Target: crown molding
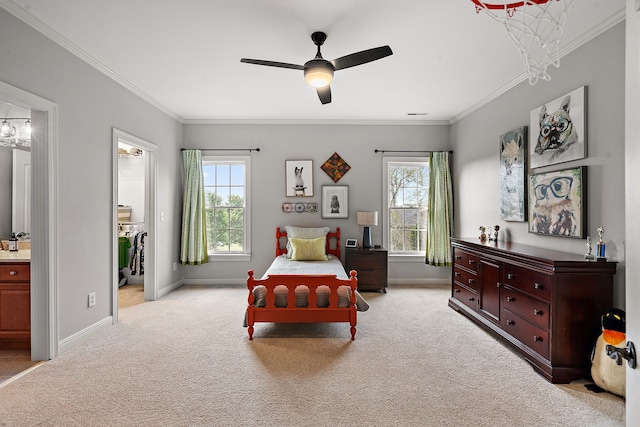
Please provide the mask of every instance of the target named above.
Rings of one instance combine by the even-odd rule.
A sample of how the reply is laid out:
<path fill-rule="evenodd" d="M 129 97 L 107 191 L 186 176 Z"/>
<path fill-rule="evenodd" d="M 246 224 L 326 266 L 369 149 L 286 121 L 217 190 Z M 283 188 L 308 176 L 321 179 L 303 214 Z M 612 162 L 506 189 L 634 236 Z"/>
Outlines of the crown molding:
<path fill-rule="evenodd" d="M 182 118 L 138 87 L 133 84 L 115 72 L 88 53 L 76 45 L 52 28 L 29 13 L 24 9 L 10 0 L 0 0 L 0 6 L 19 19 L 54 42 L 62 47 L 127 89 L 147 102 L 172 118 L 182 123 Z"/>
<path fill-rule="evenodd" d="M 416 126 L 449 125 L 449 120 L 387 120 L 383 119 L 377 120 L 325 119 L 195 119 L 183 119 L 182 123 L 186 125 L 367 125 L 372 126 L 376 125 L 387 126 Z"/>

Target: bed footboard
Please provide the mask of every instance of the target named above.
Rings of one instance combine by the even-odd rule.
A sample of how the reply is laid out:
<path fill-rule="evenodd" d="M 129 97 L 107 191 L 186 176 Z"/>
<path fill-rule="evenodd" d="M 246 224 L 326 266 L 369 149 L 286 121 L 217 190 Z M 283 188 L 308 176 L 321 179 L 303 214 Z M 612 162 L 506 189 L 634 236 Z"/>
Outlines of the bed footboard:
<path fill-rule="evenodd" d="M 254 271 L 250 270 L 248 274 L 247 285 L 249 292 L 247 314 L 247 323 L 249 339 L 253 340 L 254 324 L 258 322 L 291 323 L 350 322 L 351 340 L 355 339 L 357 319 L 356 297 L 357 283 L 356 271 L 352 270 L 349 279 L 339 279 L 334 275 L 271 275 L 264 279 L 254 279 Z M 340 296 L 338 290 L 342 286 L 349 287 L 347 306 L 339 306 Z M 264 296 L 264 303 L 257 306 L 256 298 L 254 290 L 259 286 L 263 286 L 266 292 Z M 323 286 L 329 287 L 328 304 L 326 304 L 327 295 L 317 290 Z M 275 297 L 279 295 L 279 304 Z"/>

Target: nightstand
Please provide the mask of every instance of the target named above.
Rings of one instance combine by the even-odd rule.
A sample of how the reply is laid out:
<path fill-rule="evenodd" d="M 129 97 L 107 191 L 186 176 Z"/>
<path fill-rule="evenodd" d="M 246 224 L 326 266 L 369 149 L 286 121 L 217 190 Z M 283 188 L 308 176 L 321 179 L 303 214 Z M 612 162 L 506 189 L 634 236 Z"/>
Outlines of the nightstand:
<path fill-rule="evenodd" d="M 345 257 L 345 265 L 347 273 L 352 270 L 357 270 L 358 286 L 358 290 L 363 291 L 380 290 L 386 294 L 388 267 L 388 251 L 385 249 L 372 248 L 370 249 L 347 249 Z"/>

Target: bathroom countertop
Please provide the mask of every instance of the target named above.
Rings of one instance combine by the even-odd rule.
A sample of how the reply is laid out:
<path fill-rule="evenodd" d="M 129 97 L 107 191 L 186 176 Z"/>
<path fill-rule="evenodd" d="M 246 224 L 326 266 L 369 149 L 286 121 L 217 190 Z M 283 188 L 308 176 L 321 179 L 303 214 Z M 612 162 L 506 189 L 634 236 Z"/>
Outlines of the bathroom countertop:
<path fill-rule="evenodd" d="M 30 262 L 31 258 L 31 250 L 20 250 L 12 252 L 4 250 L 0 250 L 0 263 L 13 262 Z"/>

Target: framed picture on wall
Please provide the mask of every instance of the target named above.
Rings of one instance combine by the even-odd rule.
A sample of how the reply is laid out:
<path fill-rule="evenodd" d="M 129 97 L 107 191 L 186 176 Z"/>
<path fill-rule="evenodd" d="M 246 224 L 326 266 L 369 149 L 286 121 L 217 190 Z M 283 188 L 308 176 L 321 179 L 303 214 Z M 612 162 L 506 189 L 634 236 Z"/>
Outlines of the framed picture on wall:
<path fill-rule="evenodd" d="M 348 218 L 348 186 L 336 185 L 334 186 L 322 186 L 322 218 Z"/>
<path fill-rule="evenodd" d="M 531 111 L 530 118 L 529 164 L 532 169 L 584 158 L 586 154 L 586 87 L 583 86 L 575 90 L 543 105 Z"/>
<path fill-rule="evenodd" d="M 286 197 L 313 197 L 313 160 L 285 160 L 285 177 Z"/>
<path fill-rule="evenodd" d="M 529 176 L 529 219 L 528 224 L 530 233 L 554 236 L 581 238 L 586 238 L 586 177 L 587 169 L 585 165 L 580 167 L 538 174 Z"/>

